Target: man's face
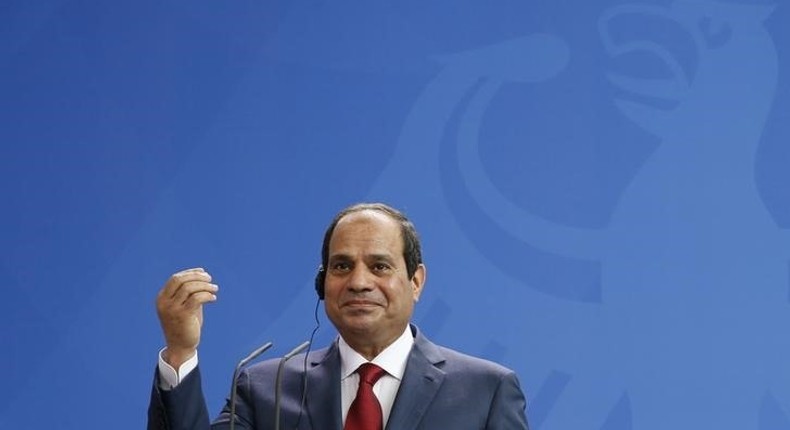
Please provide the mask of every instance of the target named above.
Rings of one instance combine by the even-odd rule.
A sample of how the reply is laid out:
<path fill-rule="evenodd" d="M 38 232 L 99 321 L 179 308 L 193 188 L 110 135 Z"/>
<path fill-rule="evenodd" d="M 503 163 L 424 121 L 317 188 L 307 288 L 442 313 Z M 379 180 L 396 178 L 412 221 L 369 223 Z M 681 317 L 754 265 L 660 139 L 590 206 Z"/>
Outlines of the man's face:
<path fill-rule="evenodd" d="M 403 255 L 403 243 L 399 224 L 388 216 L 377 211 L 365 210 L 348 214 L 338 222 L 330 239 L 325 288 L 325 307 L 328 316 L 345 340 L 354 348 L 371 348 L 377 351 L 387 346 L 402 334 L 412 315 L 413 307 L 421 292 L 425 277 L 425 267 L 420 265 L 413 277 L 409 279 Z"/>

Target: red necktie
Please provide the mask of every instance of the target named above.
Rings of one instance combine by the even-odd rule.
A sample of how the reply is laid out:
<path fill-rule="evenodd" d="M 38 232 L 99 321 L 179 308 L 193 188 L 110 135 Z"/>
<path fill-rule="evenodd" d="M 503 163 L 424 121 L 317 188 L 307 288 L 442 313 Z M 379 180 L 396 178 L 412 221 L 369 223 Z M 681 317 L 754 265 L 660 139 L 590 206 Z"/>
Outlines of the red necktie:
<path fill-rule="evenodd" d="M 372 363 L 364 363 L 355 371 L 359 374 L 360 379 L 356 397 L 352 403 L 348 412 L 345 425 L 344 430 L 382 430 L 383 426 L 383 421 L 381 407 L 373 391 L 373 386 L 379 378 L 386 373 L 383 369 Z"/>

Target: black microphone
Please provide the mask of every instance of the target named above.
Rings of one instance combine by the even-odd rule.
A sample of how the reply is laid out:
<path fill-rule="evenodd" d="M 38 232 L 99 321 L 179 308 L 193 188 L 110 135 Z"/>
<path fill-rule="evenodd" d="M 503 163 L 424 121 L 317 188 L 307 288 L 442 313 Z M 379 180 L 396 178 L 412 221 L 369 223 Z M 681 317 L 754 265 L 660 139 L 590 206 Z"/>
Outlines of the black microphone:
<path fill-rule="evenodd" d="M 285 362 L 297 354 L 303 351 L 310 345 L 310 341 L 305 341 L 283 356 L 279 363 L 276 375 L 275 388 L 275 430 L 280 430 L 280 409 L 281 387 L 282 372 Z"/>
<path fill-rule="evenodd" d="M 235 411 L 236 407 L 236 398 L 237 380 L 239 371 L 251 361 L 266 351 L 273 346 L 273 342 L 268 342 L 255 350 L 247 356 L 240 360 L 236 366 L 233 374 L 233 378 L 231 387 L 230 408 L 230 430 L 234 430 L 235 426 L 236 415 Z"/>

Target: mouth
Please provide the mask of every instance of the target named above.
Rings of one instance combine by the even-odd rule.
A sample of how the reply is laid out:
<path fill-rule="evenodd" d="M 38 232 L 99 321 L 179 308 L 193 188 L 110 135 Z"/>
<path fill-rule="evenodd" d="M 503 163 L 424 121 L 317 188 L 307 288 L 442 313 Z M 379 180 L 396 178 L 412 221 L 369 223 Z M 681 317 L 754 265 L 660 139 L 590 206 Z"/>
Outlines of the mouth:
<path fill-rule="evenodd" d="M 362 309 L 378 307 L 381 306 L 377 303 L 372 301 L 366 300 L 350 300 L 342 303 L 341 307 L 347 308 L 358 309 Z"/>

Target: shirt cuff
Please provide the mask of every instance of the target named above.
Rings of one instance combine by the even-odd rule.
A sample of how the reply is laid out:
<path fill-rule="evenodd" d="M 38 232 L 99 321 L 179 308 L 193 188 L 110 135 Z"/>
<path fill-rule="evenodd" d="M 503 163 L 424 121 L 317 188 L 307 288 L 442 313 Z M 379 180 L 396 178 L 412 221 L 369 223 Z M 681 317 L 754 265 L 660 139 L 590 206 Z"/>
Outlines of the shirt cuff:
<path fill-rule="evenodd" d="M 166 348 L 162 348 L 159 352 L 158 366 L 159 376 L 159 388 L 164 391 L 168 391 L 171 390 L 181 383 L 184 378 L 198 366 L 198 359 L 197 352 L 190 358 L 180 366 L 178 370 L 174 368 L 164 360 L 163 353 Z"/>

